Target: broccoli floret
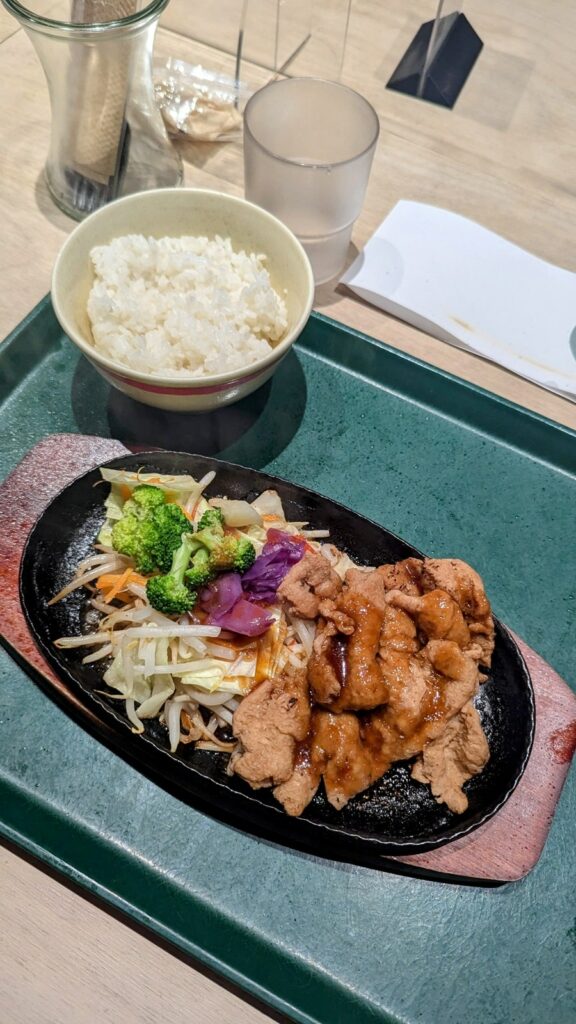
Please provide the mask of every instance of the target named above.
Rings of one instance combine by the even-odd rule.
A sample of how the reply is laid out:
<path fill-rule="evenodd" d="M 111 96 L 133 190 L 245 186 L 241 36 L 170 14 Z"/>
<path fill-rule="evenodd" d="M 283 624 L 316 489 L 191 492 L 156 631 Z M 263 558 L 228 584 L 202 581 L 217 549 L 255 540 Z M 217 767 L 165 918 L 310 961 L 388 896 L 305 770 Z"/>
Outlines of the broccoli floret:
<path fill-rule="evenodd" d="M 206 529 L 213 529 L 218 530 L 223 533 L 225 522 L 224 516 L 220 508 L 208 508 L 201 517 L 198 523 L 198 531 L 202 531 Z"/>
<path fill-rule="evenodd" d="M 246 572 L 253 564 L 256 556 L 255 548 L 251 542 L 244 538 L 238 538 L 231 536 L 226 536 L 221 544 L 213 553 L 213 564 L 220 569 L 225 569 L 242 573 Z"/>
<path fill-rule="evenodd" d="M 208 551 L 209 555 L 209 564 L 214 572 L 233 571 L 242 573 L 248 570 L 254 562 L 256 555 L 255 549 L 251 542 L 245 539 L 223 534 L 219 537 L 205 531 L 194 535 L 196 541 L 201 541 Z"/>
<path fill-rule="evenodd" d="M 182 535 L 191 531 L 192 527 L 181 508 L 177 505 L 167 504 L 164 492 L 159 488 L 149 485 L 140 485 L 134 489 L 131 498 L 126 501 L 122 510 L 122 518 L 112 527 L 112 544 L 116 550 L 133 558 L 138 572 L 149 573 L 157 569 L 168 572 L 170 568 L 174 551 L 180 546 Z"/>
<path fill-rule="evenodd" d="M 169 572 L 172 562 L 172 558 L 175 551 L 180 545 L 183 534 L 192 532 L 192 526 L 180 506 L 173 504 L 165 504 L 153 510 L 152 522 L 157 535 L 152 547 L 152 554 L 158 568 L 165 572 Z"/>
<path fill-rule="evenodd" d="M 166 500 L 166 496 L 162 489 L 150 484 L 142 484 L 135 487 L 129 500 L 135 503 L 142 512 L 148 512 L 165 504 Z"/>
<path fill-rule="evenodd" d="M 185 579 L 188 585 L 195 589 L 206 585 L 214 579 L 216 572 L 210 563 L 210 555 L 206 547 L 200 547 L 194 554 L 189 568 L 185 574 Z"/>
<path fill-rule="evenodd" d="M 152 572 L 157 566 L 153 552 L 155 543 L 157 539 L 157 530 L 151 518 L 142 520 L 129 513 L 115 523 L 112 529 L 112 544 L 115 550 L 132 558 L 138 571 L 144 573 Z"/>
<path fill-rule="evenodd" d="M 181 544 L 174 553 L 170 572 L 166 575 L 154 576 L 148 580 L 146 588 L 148 599 L 153 608 L 167 615 L 183 614 L 192 608 L 197 598 L 196 592 L 190 590 L 184 581 L 186 571 L 189 564 L 193 548 L 192 535 L 187 533 L 182 536 Z"/>
<path fill-rule="evenodd" d="M 224 529 L 224 517 L 220 509 L 211 508 L 204 513 L 198 524 L 198 531 L 194 536 L 195 542 L 206 548 L 209 554 L 208 563 L 214 572 L 235 571 L 242 573 L 248 570 L 254 562 L 256 555 L 255 548 L 249 540 L 225 534 Z"/>

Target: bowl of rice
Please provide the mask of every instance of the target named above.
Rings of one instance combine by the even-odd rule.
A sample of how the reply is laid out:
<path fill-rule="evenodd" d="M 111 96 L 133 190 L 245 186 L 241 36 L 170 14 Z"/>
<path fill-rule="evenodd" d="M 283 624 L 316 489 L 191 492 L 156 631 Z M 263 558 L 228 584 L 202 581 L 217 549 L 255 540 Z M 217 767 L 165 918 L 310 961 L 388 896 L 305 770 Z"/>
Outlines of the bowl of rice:
<path fill-rule="evenodd" d="M 52 303 L 63 331 L 111 385 L 140 402 L 167 410 L 203 412 L 234 402 L 260 387 L 274 372 L 304 328 L 312 308 L 314 285 L 308 257 L 291 231 L 270 213 L 243 199 L 208 190 L 175 188 L 149 191 L 127 196 L 99 209 L 75 227 L 60 251 L 52 275 Z"/>

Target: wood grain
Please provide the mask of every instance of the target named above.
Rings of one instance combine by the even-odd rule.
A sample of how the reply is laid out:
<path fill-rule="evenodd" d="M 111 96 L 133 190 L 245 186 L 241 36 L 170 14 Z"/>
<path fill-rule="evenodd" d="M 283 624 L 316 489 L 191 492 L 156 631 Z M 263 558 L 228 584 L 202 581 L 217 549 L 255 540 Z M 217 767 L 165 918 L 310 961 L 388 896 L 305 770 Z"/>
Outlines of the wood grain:
<path fill-rule="evenodd" d="M 0 1019 L 7 1024 L 92 1024 L 100 1020 L 116 1024 L 270 1024 L 271 1017 L 217 983 L 186 960 L 180 958 L 136 930 L 0 844 L 0 920 L 2 924 L 0 987 Z"/>

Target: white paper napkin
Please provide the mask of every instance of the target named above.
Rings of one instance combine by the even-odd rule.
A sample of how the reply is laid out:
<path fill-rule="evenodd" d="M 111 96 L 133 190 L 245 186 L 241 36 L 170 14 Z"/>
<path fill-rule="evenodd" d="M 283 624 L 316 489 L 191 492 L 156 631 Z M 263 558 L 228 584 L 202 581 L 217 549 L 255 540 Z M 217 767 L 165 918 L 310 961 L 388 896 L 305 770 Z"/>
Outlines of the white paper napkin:
<path fill-rule="evenodd" d="M 400 201 L 386 218 L 341 281 L 367 301 L 438 338 L 485 357 L 546 388 L 576 401 L 576 274 L 547 263 L 475 223 L 443 209 L 408 201 Z"/>

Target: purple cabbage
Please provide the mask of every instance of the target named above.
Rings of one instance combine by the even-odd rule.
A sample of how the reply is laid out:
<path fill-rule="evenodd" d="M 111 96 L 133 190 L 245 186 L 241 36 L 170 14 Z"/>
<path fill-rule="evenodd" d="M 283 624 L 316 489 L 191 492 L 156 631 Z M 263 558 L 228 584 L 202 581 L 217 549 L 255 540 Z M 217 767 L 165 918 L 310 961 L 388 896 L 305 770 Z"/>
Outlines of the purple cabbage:
<path fill-rule="evenodd" d="M 211 616 L 225 614 L 231 610 L 235 604 L 243 595 L 241 578 L 238 573 L 230 572 L 218 576 L 216 580 L 202 589 L 199 596 L 202 608 Z"/>
<path fill-rule="evenodd" d="M 220 576 L 200 592 L 200 605 L 208 614 L 208 623 L 247 636 L 259 636 L 272 625 L 274 618 L 263 609 L 253 604 L 243 597 L 241 577 L 236 573 L 228 573 Z"/>
<path fill-rule="evenodd" d="M 258 636 L 265 632 L 275 619 L 255 602 L 269 604 L 275 601 L 278 587 L 292 566 L 302 558 L 306 550 L 306 542 L 277 529 L 269 529 L 267 533 L 267 541 L 251 568 L 243 575 L 236 573 L 227 573 L 220 576 L 201 591 L 199 596 L 202 609 L 208 613 L 208 623 L 248 636 Z"/>
<path fill-rule="evenodd" d="M 306 542 L 286 533 L 276 529 L 268 529 L 267 534 L 267 541 L 263 548 L 262 552 L 255 560 L 252 566 L 241 578 L 242 589 L 249 601 L 268 603 L 275 601 L 278 588 L 291 567 L 302 558 L 306 550 Z"/>

